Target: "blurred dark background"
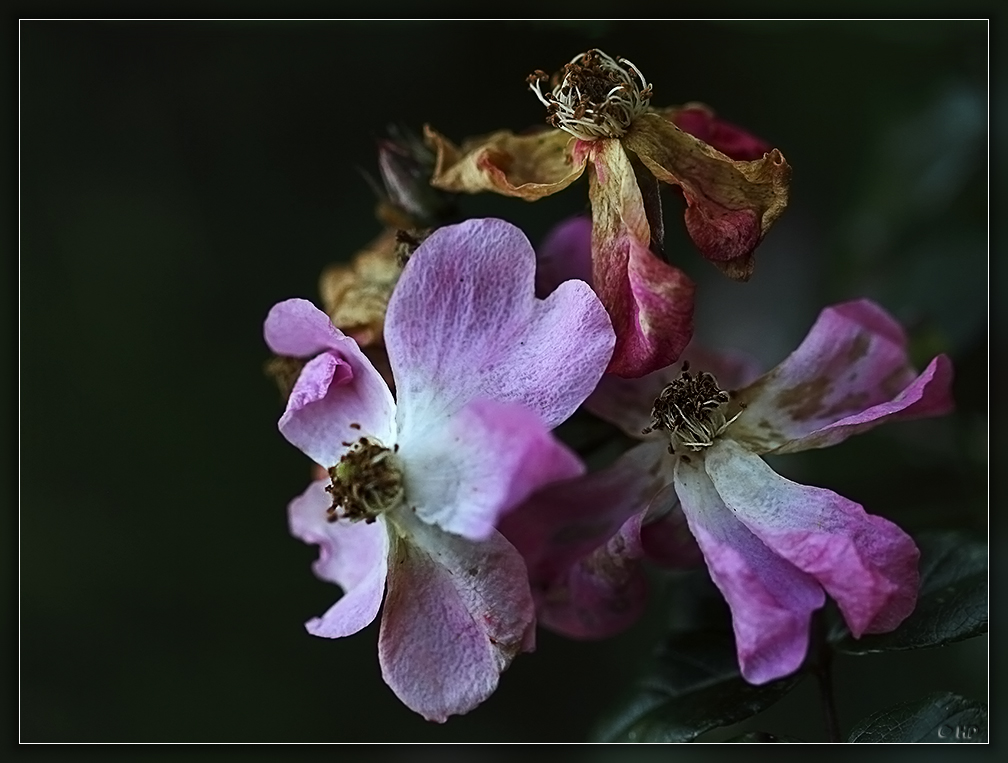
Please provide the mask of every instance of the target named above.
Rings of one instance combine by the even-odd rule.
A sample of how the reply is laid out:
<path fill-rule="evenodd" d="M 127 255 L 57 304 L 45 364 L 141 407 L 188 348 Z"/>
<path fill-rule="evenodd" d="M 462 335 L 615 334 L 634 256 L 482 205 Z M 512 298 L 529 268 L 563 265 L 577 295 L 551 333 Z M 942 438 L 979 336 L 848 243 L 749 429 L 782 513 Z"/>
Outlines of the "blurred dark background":
<path fill-rule="evenodd" d="M 793 478 L 829 487 L 914 530 L 935 527 L 987 528 L 987 155 L 988 147 L 987 24 L 983 22 L 21 22 L 20 26 L 20 733 L 23 741 L 581 741 L 612 694 L 629 682 L 669 618 L 658 598 L 640 626 L 608 642 L 576 643 L 540 631 L 538 652 L 518 658 L 491 699 L 469 715 L 434 726 L 405 709 L 381 680 L 376 655 L 377 623 L 351 638 L 331 642 L 307 636 L 301 623 L 325 610 L 339 593 L 309 572 L 316 551 L 287 535 L 285 506 L 308 482 L 307 460 L 276 433 L 280 396 L 263 373 L 262 321 L 272 303 L 291 296 L 314 297 L 321 267 L 349 257 L 381 230 L 363 171 L 377 177 L 375 141 L 393 121 L 419 131 L 425 121 L 452 138 L 541 123 L 544 111 L 523 80 L 535 68 L 551 71 L 590 46 L 632 59 L 654 85 L 656 107 L 699 100 L 781 148 L 794 170 L 790 207 L 760 247 L 755 276 L 748 284 L 729 283 L 692 251 L 682 231 L 680 200 L 666 194 L 667 251 L 698 282 L 697 333 L 709 343 L 746 349 L 771 366 L 797 345 L 823 305 L 863 295 L 879 300 L 908 326 L 917 364 L 946 351 L 956 364 L 957 413 L 942 420 L 892 425 L 828 450 L 782 459 L 773 466 Z M 939 650 L 838 660 L 839 718 L 844 729 L 870 711 L 936 688 L 987 698 L 986 638 Z M 464 214 L 509 218 L 536 242 L 562 217 L 587 210 L 585 181 L 536 204 L 493 196 L 463 198 Z M 805 684 L 759 719 L 758 728 L 810 739 L 824 738 L 813 686 Z"/>

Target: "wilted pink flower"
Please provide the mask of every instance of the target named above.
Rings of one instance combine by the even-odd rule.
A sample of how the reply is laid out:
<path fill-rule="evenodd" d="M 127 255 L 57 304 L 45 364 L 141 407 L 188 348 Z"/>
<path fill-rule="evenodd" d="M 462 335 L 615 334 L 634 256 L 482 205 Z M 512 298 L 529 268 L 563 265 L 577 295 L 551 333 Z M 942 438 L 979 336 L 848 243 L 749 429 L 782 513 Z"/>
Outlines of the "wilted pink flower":
<path fill-rule="evenodd" d="M 694 285 L 682 271 L 662 260 L 663 224 L 658 183 L 679 187 L 687 203 L 684 219 L 687 231 L 701 253 L 730 277 L 745 280 L 753 273 L 755 248 L 787 205 L 790 168 L 781 153 L 729 123 L 716 119 L 710 109 L 697 104 L 658 110 L 650 106 L 652 87 L 633 63 L 592 49 L 575 57 L 551 78 L 539 70 L 528 78 L 532 90 L 547 107 L 547 122 L 555 128 L 516 134 L 505 129 L 455 145 L 429 126 L 425 136 L 438 155 L 431 184 L 447 191 L 471 193 L 489 191 L 533 201 L 563 190 L 588 170 L 592 214 L 591 261 L 595 287 L 612 318 L 618 340 L 608 372 L 627 377 L 638 377 L 675 361 L 692 336 Z"/>
<path fill-rule="evenodd" d="M 396 384 L 397 401 L 354 341 L 333 327 L 327 316 L 305 300 L 288 300 L 273 307 L 264 325 L 267 344 L 279 355 L 308 358 L 278 426 L 285 437 L 327 470 L 331 480 L 314 482 L 290 507 L 290 526 L 294 535 L 321 548 L 315 574 L 342 587 L 346 593 L 325 614 L 306 623 L 310 633 L 328 638 L 353 634 L 373 621 L 386 594 L 379 640 L 379 659 L 386 682 L 407 706 L 433 721 L 469 711 L 493 693 L 500 674 L 518 652 L 534 648 L 534 611 L 522 558 L 494 528 L 500 517 L 544 484 L 581 473 L 583 466 L 548 430 L 567 418 L 593 389 L 609 361 L 614 339 L 608 316 L 586 283 L 566 282 L 544 301 L 533 295 L 534 252 L 520 230 L 501 220 L 475 220 L 437 230 L 411 256 L 388 306 L 384 338 Z"/>
<path fill-rule="evenodd" d="M 647 560 L 665 568 L 690 568 L 704 560 L 682 513 L 671 479 L 667 437 L 652 435 L 607 466 L 591 473 L 544 487 L 502 520 L 499 529 L 525 558 L 540 625 L 570 638 L 597 639 L 613 636 L 631 626 L 645 610 L 648 583 L 641 562 Z M 620 409 L 651 400 L 661 391 L 671 368 L 634 380 L 605 378 L 588 403 Z M 558 226 L 540 249 L 540 273 L 545 276 L 541 286 L 547 294 L 553 282 L 546 274 L 564 271 L 563 259 L 577 261 L 577 249 L 558 246 L 573 243 L 588 221 L 574 218 Z M 737 386 L 758 376 L 754 363 L 742 355 L 706 353 L 691 345 L 683 356 L 690 362 L 715 371 L 728 385 Z M 560 270 L 543 270 L 544 259 Z"/>
<path fill-rule="evenodd" d="M 622 516 L 628 516 L 642 485 L 672 482 L 680 511 L 698 544 L 713 580 L 730 605 L 742 675 L 751 683 L 762 683 L 797 670 L 808 649 L 810 615 L 832 596 L 854 635 L 892 630 L 914 610 L 918 585 L 918 551 L 912 539 L 887 519 L 867 514 L 861 506 L 826 489 L 796 484 L 774 473 L 759 456 L 830 446 L 886 421 L 936 415 L 951 411 L 951 363 L 945 355 L 937 356 L 919 376 L 909 366 L 903 329 L 881 308 L 867 299 L 839 304 L 824 310 L 800 347 L 775 369 L 733 392 L 723 379 L 748 375 L 743 363 L 718 367 L 687 350 L 685 363 L 633 381 L 606 376 L 586 406 L 644 442 L 627 453 L 614 468 L 630 469 Z M 591 625 L 591 602 L 631 608 L 640 605 L 604 579 L 594 598 L 582 595 L 575 616 Z M 605 520 L 613 513 L 612 505 L 585 503 L 578 522 L 590 528 L 592 510 Z M 664 512 L 676 502 L 668 487 L 652 498 L 639 500 L 638 512 L 651 503 Z M 560 572 L 556 574 L 559 591 L 575 599 Z M 504 526 L 508 534 L 521 516 L 522 508 Z M 518 548 L 533 548 L 536 543 L 518 536 Z M 640 551 L 622 556 L 631 563 Z M 549 555 L 540 549 L 540 563 Z"/>

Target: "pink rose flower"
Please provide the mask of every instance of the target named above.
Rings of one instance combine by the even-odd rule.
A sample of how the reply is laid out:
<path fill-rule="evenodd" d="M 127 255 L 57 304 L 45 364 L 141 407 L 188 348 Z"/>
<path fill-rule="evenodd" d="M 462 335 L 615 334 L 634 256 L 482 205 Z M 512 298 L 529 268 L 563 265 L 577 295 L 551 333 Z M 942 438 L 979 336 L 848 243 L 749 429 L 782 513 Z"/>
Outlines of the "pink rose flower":
<path fill-rule="evenodd" d="M 292 534 L 321 548 L 313 571 L 346 592 L 327 612 L 305 624 L 311 634 L 333 638 L 353 634 L 374 621 L 385 599 L 378 645 L 383 678 L 407 707 L 438 723 L 476 707 L 494 691 L 500 675 L 517 653 L 533 649 L 535 617 L 525 566 L 518 552 L 494 529 L 499 519 L 543 485 L 582 473 L 581 461 L 549 433 L 593 391 L 611 356 L 615 337 L 605 310 L 586 283 L 569 280 L 543 301 L 533 296 L 534 252 L 521 231 L 502 220 L 474 220 L 436 230 L 412 255 L 389 302 L 384 331 L 397 399 L 354 341 L 333 327 L 326 315 L 305 300 L 291 299 L 274 306 L 265 323 L 266 342 L 276 354 L 307 359 L 278 425 L 282 435 L 328 471 L 329 480 L 316 481 L 289 506 Z"/>

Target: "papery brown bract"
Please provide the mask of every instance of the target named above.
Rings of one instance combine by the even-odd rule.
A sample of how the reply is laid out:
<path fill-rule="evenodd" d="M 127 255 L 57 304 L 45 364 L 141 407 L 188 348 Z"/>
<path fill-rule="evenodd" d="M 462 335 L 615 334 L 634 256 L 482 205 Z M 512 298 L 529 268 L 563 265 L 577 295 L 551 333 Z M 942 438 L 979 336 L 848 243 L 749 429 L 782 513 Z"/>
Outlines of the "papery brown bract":
<path fill-rule="evenodd" d="M 403 265 L 396 230 L 387 229 L 356 254 L 349 264 L 333 264 L 324 269 L 319 278 L 319 290 L 323 307 L 335 326 L 363 347 L 381 343 L 384 320 L 389 299 L 402 271 Z"/>

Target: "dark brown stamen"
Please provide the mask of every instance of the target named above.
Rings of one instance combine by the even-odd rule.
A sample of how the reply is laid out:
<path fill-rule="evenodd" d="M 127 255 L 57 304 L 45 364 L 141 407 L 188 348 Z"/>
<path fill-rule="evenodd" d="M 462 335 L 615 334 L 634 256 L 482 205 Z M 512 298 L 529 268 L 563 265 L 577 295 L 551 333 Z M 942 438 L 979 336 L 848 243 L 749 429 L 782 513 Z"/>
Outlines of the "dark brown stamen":
<path fill-rule="evenodd" d="M 327 470 L 332 483 L 325 488 L 332 496 L 332 504 L 327 511 L 327 519 L 331 522 L 343 518 L 353 521 L 363 520 L 370 524 L 381 514 L 401 502 L 403 495 L 403 478 L 395 453 L 399 448 L 387 449 L 374 439 L 363 437 L 351 446 L 336 465 Z"/>
<path fill-rule="evenodd" d="M 673 452 L 680 447 L 695 451 L 708 447 L 734 419 L 726 420 L 724 410 L 730 400 L 730 394 L 719 387 L 716 378 L 708 372 L 691 373 L 688 361 L 684 361 L 679 377 L 668 384 L 655 401 L 652 411 L 652 423 L 642 432 L 646 434 L 661 429 L 670 433 L 671 441 L 669 451 Z"/>

